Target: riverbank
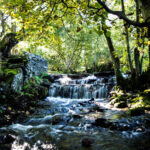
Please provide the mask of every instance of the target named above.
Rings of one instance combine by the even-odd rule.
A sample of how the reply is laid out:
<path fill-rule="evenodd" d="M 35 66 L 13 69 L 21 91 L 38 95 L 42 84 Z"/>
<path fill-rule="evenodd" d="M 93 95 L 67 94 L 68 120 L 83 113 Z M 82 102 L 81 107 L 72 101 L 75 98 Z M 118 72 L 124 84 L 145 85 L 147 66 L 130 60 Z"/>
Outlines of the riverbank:
<path fill-rule="evenodd" d="M 48 74 L 47 73 L 48 69 L 48 65 L 46 60 L 40 56 L 28 53 L 23 54 L 25 55 L 11 55 L 7 57 L 1 62 L 0 63 L 0 126 L 12 124 L 18 120 L 21 121 L 33 112 L 34 112 L 34 108 L 35 108 L 38 101 L 44 98 L 48 95 L 48 89 L 50 85 L 50 81 L 49 80 L 45 78 Z"/>
<path fill-rule="evenodd" d="M 117 87 L 115 87 L 113 91 L 110 94 L 110 103 L 116 108 L 126 108 L 128 109 L 127 113 L 130 115 L 134 116 L 144 114 L 150 111 L 150 89 L 147 89 L 143 91 L 134 92 L 134 94 L 132 91 L 128 92 L 126 92 L 122 90 Z"/>
<path fill-rule="evenodd" d="M 37 106 L 38 101 L 44 99 L 48 94 L 48 88 L 50 84 L 50 82 L 45 82 L 45 80 L 39 77 L 32 77 L 34 78 L 29 78 L 24 85 L 22 89 L 19 93 L 15 93 L 12 91 L 2 91 L 0 94 L 1 99 L 0 104 L 0 126 L 9 125 L 13 123 L 19 122 L 23 120 L 33 113 Z M 38 79 L 40 79 L 40 82 L 38 82 Z"/>

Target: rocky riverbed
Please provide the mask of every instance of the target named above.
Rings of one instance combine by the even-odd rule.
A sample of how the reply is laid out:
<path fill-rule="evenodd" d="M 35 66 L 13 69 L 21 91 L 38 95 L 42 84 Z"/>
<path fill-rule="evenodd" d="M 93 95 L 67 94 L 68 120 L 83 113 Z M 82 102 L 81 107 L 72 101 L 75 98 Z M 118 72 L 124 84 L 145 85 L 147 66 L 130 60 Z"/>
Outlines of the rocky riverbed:
<path fill-rule="evenodd" d="M 109 89 L 98 86 L 96 90 L 94 85 L 92 94 L 96 98 L 86 98 L 89 94 L 89 90 L 87 89 L 84 96 L 80 99 L 74 97 L 82 96 L 74 94 L 79 90 L 70 90 L 70 88 L 67 88 L 68 92 L 70 91 L 72 94 L 65 95 L 64 90 L 66 88 L 66 84 L 75 84 L 75 88 L 77 89 L 77 85 L 84 84 L 83 89 L 85 89 L 85 85 L 90 84 L 87 88 L 93 89 L 89 86 L 97 81 L 103 83 L 105 81 L 94 77 L 97 80 L 91 80 L 91 77 L 82 78 L 82 82 L 79 84 L 74 81 L 66 79 L 66 76 L 64 81 L 61 77 L 56 79 L 53 86 L 61 86 L 61 91 L 56 92 L 56 91 L 49 90 L 49 94 L 51 95 L 44 100 L 38 102 L 36 110 L 25 119 L 22 120 L 10 125 L 4 126 L 0 129 L 1 136 L 0 137 L 0 149 L 25 150 L 56 150 L 54 149 L 63 150 L 83 150 L 87 149 L 92 150 L 115 150 L 119 149 L 124 150 L 146 150 L 150 149 L 150 143 L 149 145 L 150 135 L 150 115 L 148 110 L 143 114 L 136 116 L 130 116 L 127 112 L 128 108 L 115 108 L 108 99 L 107 94 L 94 94 L 103 90 L 104 93 Z M 103 84 L 108 85 L 109 80 Z M 78 89 L 82 90 L 80 86 Z M 54 94 L 52 98 L 52 93 Z M 99 95 L 100 97 L 96 96 Z"/>

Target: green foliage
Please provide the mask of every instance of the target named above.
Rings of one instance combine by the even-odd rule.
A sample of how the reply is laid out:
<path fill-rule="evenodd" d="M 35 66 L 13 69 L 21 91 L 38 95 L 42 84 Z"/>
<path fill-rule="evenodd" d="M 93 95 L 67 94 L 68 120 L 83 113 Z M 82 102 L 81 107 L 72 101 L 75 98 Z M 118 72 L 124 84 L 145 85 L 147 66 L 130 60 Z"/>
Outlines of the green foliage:
<path fill-rule="evenodd" d="M 143 108 L 144 107 L 136 107 L 138 108 L 133 108 L 127 111 L 127 114 L 133 116 L 143 115 L 145 112 Z"/>
<path fill-rule="evenodd" d="M 0 114 L 4 113 L 3 112 L 2 108 L 1 110 L 0 108 Z"/>
<path fill-rule="evenodd" d="M 40 77 L 36 76 L 34 76 L 31 78 L 27 79 L 24 86 L 23 85 L 23 89 L 20 94 L 22 95 L 26 95 L 30 97 L 32 99 L 39 99 L 44 97 L 47 96 L 48 92 L 48 89 L 42 86 L 41 85 L 42 81 L 43 83 L 43 77 L 47 75 L 46 74 L 42 74 Z"/>
<path fill-rule="evenodd" d="M 6 69 L 8 68 L 4 69 L 4 74 L 7 76 L 11 75 L 15 75 L 19 73 L 19 70 L 17 69 Z"/>
<path fill-rule="evenodd" d="M 23 91 L 26 93 L 31 93 L 31 96 L 33 93 L 33 97 L 35 93 L 37 96 L 38 93 L 37 88 L 41 82 L 43 80 L 39 77 L 35 76 L 33 77 L 28 79 L 25 83 L 24 88 L 23 86 Z"/>
<path fill-rule="evenodd" d="M 149 109 L 150 107 L 150 89 L 147 89 L 142 92 L 134 93 L 127 93 L 121 90 L 117 87 L 115 87 L 114 91 L 111 92 L 111 104 L 115 105 L 115 106 L 119 104 L 122 104 L 122 102 L 126 102 L 124 103 L 128 104 L 129 110 L 128 109 L 127 114 L 132 115 L 136 114 L 139 115 L 144 112 L 144 109 Z"/>
<path fill-rule="evenodd" d="M 108 46 L 104 38 L 103 34 L 105 29 L 107 29 L 106 36 L 112 39 L 115 50 L 114 55 L 119 58 L 121 66 L 121 71 L 126 72 L 130 71 L 128 53 L 130 53 L 131 57 L 131 61 L 133 64 L 133 68 L 135 68 L 134 53 L 134 49 L 138 47 L 139 55 L 140 65 L 143 61 L 142 70 L 147 70 L 149 65 L 148 52 L 148 47 L 150 43 L 147 34 L 148 30 L 146 27 L 142 28 L 132 26 L 128 24 L 124 21 L 123 22 L 119 19 L 117 19 L 104 10 L 98 1 L 88 1 L 90 2 L 84 0 L 80 1 L 70 1 L 72 0 L 64 1 L 55 0 L 39 1 L 35 1 L 31 0 L 29 1 L 17 0 L 19 1 L 12 0 L 8 2 L 4 0 L 2 0 L 0 7 L 5 16 L 9 15 L 12 17 L 8 17 L 11 23 L 6 19 L 5 24 L 7 32 L 13 29 L 14 26 L 16 26 L 16 30 L 19 36 L 23 37 L 24 41 L 28 46 L 17 47 L 12 51 L 15 53 L 21 53 L 22 49 L 29 52 L 38 54 L 43 56 L 47 59 L 49 63 L 49 67 L 50 71 L 66 72 L 66 73 L 91 70 L 94 71 L 95 66 L 100 66 L 101 62 L 103 65 L 102 58 L 107 64 L 110 60 L 110 55 L 108 50 Z M 128 18 L 132 20 L 136 20 L 136 3 L 132 0 L 124 1 L 125 10 L 125 14 Z M 111 0 L 104 0 L 105 4 L 107 4 L 109 8 L 117 12 L 121 10 L 121 1 L 117 0 L 109 1 Z M 130 51 L 131 52 L 127 52 L 127 47 L 126 42 L 127 30 L 129 38 Z M 140 13 L 140 22 L 143 22 L 143 17 Z M 125 27 L 128 27 L 126 32 Z M 136 31 L 139 30 L 139 33 Z"/>

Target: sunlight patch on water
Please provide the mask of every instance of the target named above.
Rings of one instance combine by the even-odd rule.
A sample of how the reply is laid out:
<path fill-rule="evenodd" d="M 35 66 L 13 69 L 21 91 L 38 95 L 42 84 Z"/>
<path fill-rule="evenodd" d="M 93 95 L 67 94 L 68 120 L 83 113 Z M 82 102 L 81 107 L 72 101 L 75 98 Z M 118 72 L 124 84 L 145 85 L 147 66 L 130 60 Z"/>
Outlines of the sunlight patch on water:
<path fill-rule="evenodd" d="M 34 126 L 29 125 L 15 124 L 14 124 L 10 126 L 10 128 L 16 131 L 19 131 L 26 132 Z"/>

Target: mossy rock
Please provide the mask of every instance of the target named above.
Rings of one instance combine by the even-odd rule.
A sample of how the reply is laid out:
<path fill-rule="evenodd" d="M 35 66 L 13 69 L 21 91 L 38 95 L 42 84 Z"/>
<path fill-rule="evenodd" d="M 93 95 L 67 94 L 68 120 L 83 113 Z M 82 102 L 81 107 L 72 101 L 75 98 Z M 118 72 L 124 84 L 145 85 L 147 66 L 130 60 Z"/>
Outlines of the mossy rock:
<path fill-rule="evenodd" d="M 16 64 L 8 64 L 8 69 L 10 69 L 23 68 L 24 67 L 24 63 L 18 63 Z"/>
<path fill-rule="evenodd" d="M 113 99 L 112 99 L 111 103 L 113 104 L 123 102 L 127 102 L 128 97 L 126 96 L 128 95 L 122 94 L 124 95 L 119 95 L 117 96 Z"/>
<path fill-rule="evenodd" d="M 133 108 L 131 109 L 126 113 L 132 116 L 137 116 L 145 114 L 145 111 L 143 107 L 139 107 L 137 108 Z"/>
<path fill-rule="evenodd" d="M 124 108 L 128 107 L 127 102 L 123 101 L 125 102 L 115 103 L 114 107 L 115 106 L 117 108 Z"/>
<path fill-rule="evenodd" d="M 4 76 L 6 83 L 11 84 L 14 78 L 14 76 L 20 73 L 20 68 L 16 68 L 18 69 L 4 69 Z"/>
<path fill-rule="evenodd" d="M 8 64 L 12 64 L 23 63 L 27 62 L 27 60 L 26 56 L 22 56 L 18 55 L 17 56 L 13 55 L 11 56 L 9 56 L 6 61 L 7 61 Z"/>
<path fill-rule="evenodd" d="M 145 89 L 147 90 L 143 90 L 145 91 L 140 94 L 143 96 L 150 97 L 150 89 Z"/>
<path fill-rule="evenodd" d="M 126 101 L 127 101 L 127 95 L 123 94 L 124 95 L 121 95 L 116 98 L 117 102 Z"/>
<path fill-rule="evenodd" d="M 18 68 L 16 69 L 4 69 L 4 72 L 6 76 L 9 75 L 15 75 L 19 73 L 19 69 Z"/>

